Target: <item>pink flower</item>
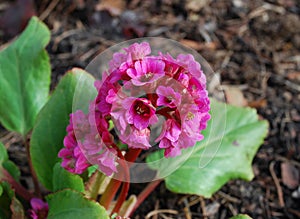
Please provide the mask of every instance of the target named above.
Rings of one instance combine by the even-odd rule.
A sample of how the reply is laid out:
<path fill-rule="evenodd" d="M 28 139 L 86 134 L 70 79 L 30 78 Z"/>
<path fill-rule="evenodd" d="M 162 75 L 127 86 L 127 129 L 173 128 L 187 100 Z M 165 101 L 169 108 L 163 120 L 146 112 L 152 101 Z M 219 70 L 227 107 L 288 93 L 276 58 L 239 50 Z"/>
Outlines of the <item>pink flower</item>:
<path fill-rule="evenodd" d="M 82 151 L 76 138 L 74 130 L 78 130 L 78 135 L 82 137 L 83 134 L 84 136 L 84 130 L 81 130 L 82 127 L 87 127 L 85 123 L 86 123 L 86 121 L 81 123 L 78 121 L 82 121 L 83 112 L 82 111 L 78 111 L 73 114 L 70 115 L 70 123 L 67 128 L 68 135 L 64 138 L 64 145 L 65 147 L 60 150 L 57 156 L 63 159 L 61 166 L 67 170 L 72 173 L 81 174 L 87 169 L 90 165 Z M 75 126 L 72 121 L 76 121 L 75 124 L 79 124 L 81 126 Z"/>
<path fill-rule="evenodd" d="M 125 132 L 124 134 L 120 135 L 120 139 L 123 143 L 127 144 L 129 148 L 134 148 L 149 149 L 151 146 L 149 142 L 150 138 L 150 129 L 146 128 L 141 130 L 138 129 L 133 126 L 129 126 Z"/>
<path fill-rule="evenodd" d="M 71 114 L 70 123 L 67 128 L 68 133 L 64 140 L 64 147 L 59 151 L 58 156 L 63 159 L 61 166 L 67 170 L 72 173 L 78 174 L 82 174 L 89 166 L 94 165 L 98 165 L 99 169 L 108 176 L 112 175 L 112 173 L 117 171 L 115 162 L 117 157 L 116 156 L 116 151 L 108 147 L 113 143 L 113 138 L 108 129 L 108 125 L 107 121 L 103 118 L 99 117 L 95 118 L 95 115 L 101 115 L 92 110 L 91 110 L 90 114 L 86 115 L 81 111 L 77 111 L 73 114 Z M 96 105 L 91 102 L 91 109 Z"/>
<path fill-rule="evenodd" d="M 120 89 L 120 85 L 116 82 L 121 79 L 122 75 L 119 71 L 115 71 L 110 74 L 111 75 L 105 76 L 103 77 L 102 81 L 95 81 L 94 85 L 97 88 L 98 94 L 95 100 L 95 109 L 103 114 L 104 116 L 109 114 L 111 109 L 111 104 L 106 101 L 106 97 L 107 97 L 109 91 L 112 89 L 116 92 Z"/>
<path fill-rule="evenodd" d="M 171 108 L 175 108 L 180 105 L 181 101 L 181 97 L 180 93 L 174 91 L 172 87 L 159 86 L 156 91 L 157 95 L 158 93 L 157 105 L 160 106 L 166 106 Z"/>
<path fill-rule="evenodd" d="M 81 147 L 90 163 L 94 165 L 97 165 L 100 170 L 108 176 L 112 175 L 115 172 L 117 172 L 116 166 L 117 154 L 116 150 L 111 147 L 114 143 L 114 139 L 112 135 L 109 131 L 109 125 L 107 120 L 97 109 L 95 102 L 91 102 L 89 109 L 88 119 L 90 126 L 90 131 L 86 135 L 84 139 L 81 144 Z"/>
<path fill-rule="evenodd" d="M 111 176 L 114 172 L 117 172 L 116 165 L 116 158 L 117 160 L 116 152 L 115 150 L 108 147 L 109 143 L 108 144 L 107 146 L 103 139 L 104 138 L 101 138 L 97 132 L 93 132 L 89 134 L 88 134 L 82 144 L 82 148 L 84 148 L 85 154 L 86 156 L 93 165 L 97 165 L 101 172 L 105 173 L 107 176 Z M 113 142 L 112 141 L 111 137 L 107 142 L 111 142 Z M 103 136 L 105 136 L 105 133 L 103 133 Z"/>
<path fill-rule="evenodd" d="M 136 61 L 134 65 L 134 68 L 130 68 L 126 71 L 129 77 L 131 77 L 131 80 L 134 85 L 139 86 L 152 83 L 165 75 L 164 70 L 165 66 L 164 62 L 158 59 L 150 58 L 144 58 L 144 59 L 140 61 Z"/>
<path fill-rule="evenodd" d="M 142 59 L 151 53 L 151 49 L 149 44 L 145 42 L 143 42 L 139 44 L 137 43 L 135 43 L 130 46 L 129 47 L 124 49 L 126 52 L 128 56 L 128 60 L 129 59 L 133 61 L 134 61 Z"/>
<path fill-rule="evenodd" d="M 166 138 L 163 138 L 160 142 L 159 146 L 160 148 L 164 148 L 165 149 L 164 154 L 164 156 L 168 158 L 169 157 L 173 157 L 177 156 L 181 154 L 181 148 L 177 146 L 177 142 L 173 142 Z"/>
<path fill-rule="evenodd" d="M 119 68 L 123 63 L 127 61 L 127 55 L 122 53 L 118 53 L 120 52 L 113 54 L 113 58 L 109 63 L 110 70 L 113 71 Z"/>
<path fill-rule="evenodd" d="M 165 157 L 169 157 L 176 156 L 180 154 L 180 147 L 177 146 L 177 144 L 179 137 L 181 134 L 181 128 L 179 123 L 174 119 L 168 119 L 163 125 L 162 131 L 160 135 L 156 140 L 158 143 L 159 141 L 159 147 L 165 149 L 165 154 L 164 152 Z"/>
<path fill-rule="evenodd" d="M 202 84 L 205 84 L 206 82 L 206 78 L 201 69 L 201 67 L 199 63 L 195 61 L 194 57 L 190 54 L 181 54 L 179 55 L 178 55 L 176 60 L 178 64 L 186 69 L 192 76 L 197 78 Z"/>
<path fill-rule="evenodd" d="M 146 129 L 150 125 L 157 123 L 158 119 L 155 113 L 155 109 L 149 100 L 145 98 L 125 97 L 121 97 L 116 94 L 110 94 L 112 95 L 108 98 L 110 103 L 114 101 L 112 108 L 111 116 L 118 125 L 118 129 L 119 127 L 122 134 L 128 125 L 133 125 L 136 129 L 141 130 Z"/>
<path fill-rule="evenodd" d="M 142 130 L 147 128 L 150 125 L 155 123 L 159 120 L 158 119 L 155 113 L 155 108 L 154 108 L 149 100 L 145 98 L 127 98 L 124 102 L 124 107 L 126 107 L 130 106 L 131 107 L 126 109 L 128 109 L 126 115 L 126 117 L 128 124 L 133 124 L 138 130 Z"/>
<path fill-rule="evenodd" d="M 113 53 L 113 58 L 109 63 L 110 70 L 111 72 L 118 69 L 122 72 L 133 65 L 134 62 L 142 59 L 151 53 L 151 49 L 148 43 L 143 42 L 142 44 L 135 43 L 124 49 L 125 53 L 118 52 L 114 54 Z"/>
<path fill-rule="evenodd" d="M 34 219 L 43 219 L 47 218 L 49 208 L 47 203 L 43 202 L 41 199 L 37 198 L 33 198 L 30 200 L 30 204 L 32 208 L 32 209 L 29 210 L 29 216 Z"/>

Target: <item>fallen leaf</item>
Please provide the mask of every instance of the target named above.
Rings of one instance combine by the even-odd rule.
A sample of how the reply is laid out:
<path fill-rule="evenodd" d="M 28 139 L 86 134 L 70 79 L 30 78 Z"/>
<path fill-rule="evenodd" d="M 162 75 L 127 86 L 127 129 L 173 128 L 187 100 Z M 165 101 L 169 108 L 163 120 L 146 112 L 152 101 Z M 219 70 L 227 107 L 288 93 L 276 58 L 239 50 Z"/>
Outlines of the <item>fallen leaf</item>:
<path fill-rule="evenodd" d="M 258 99 L 260 100 L 255 100 L 248 103 L 248 106 L 254 108 L 258 109 L 259 108 L 265 108 L 267 105 L 267 100 L 265 99 Z"/>
<path fill-rule="evenodd" d="M 296 72 L 292 72 L 287 74 L 287 78 L 290 80 L 295 80 L 300 81 L 300 71 Z"/>
<path fill-rule="evenodd" d="M 185 7 L 187 11 L 188 10 L 193 11 L 195 12 L 198 12 L 212 1 L 210 0 L 188 0 Z"/>
<path fill-rule="evenodd" d="M 12 211 L 12 215 L 11 218 L 14 219 L 24 219 L 25 217 L 24 209 L 20 201 L 15 197 L 13 197 L 12 200 L 10 207 L 11 211 Z"/>
<path fill-rule="evenodd" d="M 288 162 L 285 162 L 281 163 L 281 175 L 283 184 L 289 188 L 290 189 L 294 189 L 298 187 L 299 185 L 300 176 L 299 175 L 299 171 L 295 166 Z"/>
<path fill-rule="evenodd" d="M 120 16 L 124 10 L 126 6 L 126 1 L 122 0 L 101 0 L 101 2 L 96 5 L 96 11 L 99 11 L 106 10 L 113 16 Z"/>
<path fill-rule="evenodd" d="M 219 212 L 220 204 L 218 202 L 214 202 L 210 204 L 209 203 L 206 207 L 205 205 L 206 214 L 209 216 L 212 216 L 216 214 L 217 214 L 218 210 Z"/>
<path fill-rule="evenodd" d="M 243 94 L 241 90 L 236 86 L 224 86 L 225 95 L 226 97 L 227 103 L 231 104 L 231 105 L 243 107 L 248 105 L 247 100 L 245 99 Z"/>
<path fill-rule="evenodd" d="M 186 46 L 196 50 L 201 50 L 203 48 L 203 44 L 200 43 L 193 40 L 185 39 L 181 39 L 179 42 Z"/>

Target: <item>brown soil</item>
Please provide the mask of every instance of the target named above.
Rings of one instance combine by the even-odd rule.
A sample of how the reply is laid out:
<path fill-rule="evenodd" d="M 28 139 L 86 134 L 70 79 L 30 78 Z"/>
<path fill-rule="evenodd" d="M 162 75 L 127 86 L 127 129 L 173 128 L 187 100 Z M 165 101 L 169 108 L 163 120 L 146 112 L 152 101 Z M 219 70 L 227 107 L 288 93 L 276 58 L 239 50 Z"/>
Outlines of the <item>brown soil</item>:
<path fill-rule="evenodd" d="M 265 218 L 300 218 L 300 60 L 300 2 L 296 0 L 206 0 L 200 1 L 194 0 L 176 1 L 166 0 L 123 0 L 67 0 L 57 1 L 44 0 L 35 2 L 36 14 L 42 18 L 51 29 L 52 36 L 51 42 L 47 48 L 51 58 L 53 88 L 63 73 L 73 67 L 85 67 L 95 56 L 110 46 L 134 37 L 157 36 L 173 39 L 197 50 L 210 64 L 221 79 L 222 85 L 238 87 L 238 95 L 242 95 L 243 101 L 234 104 L 246 104 L 257 109 L 261 117 L 268 120 L 270 124 L 269 134 L 254 160 L 253 166 L 255 174 L 254 180 L 250 182 L 235 180 L 228 183 L 210 199 L 189 195 L 180 195 L 169 192 L 162 183 L 137 211 L 133 218 L 144 218 L 151 211 L 158 218 L 227 218 L 238 213 L 245 213 L 256 219 Z M 13 25 L 2 18 L 10 4 L 8 0 L 0 4 L 0 43 L 4 43 L 22 29 L 20 19 L 26 20 L 25 2 L 14 6 L 17 19 Z M 30 184 L 28 176 L 28 168 L 20 152 L 16 153 L 16 147 L 20 150 L 17 136 L 11 136 L 2 128 L 0 136 L 9 148 L 10 155 L 21 167 L 24 183 Z M 130 192 L 136 193 L 143 188 L 145 184 L 134 184 Z M 163 213 L 154 212 L 160 209 L 173 209 L 177 212 Z M 230 103 L 231 92 L 227 91 L 226 95 Z M 13 20 L 11 16 L 6 15 L 9 20 Z M 24 0 L 27 4 L 31 0 Z"/>

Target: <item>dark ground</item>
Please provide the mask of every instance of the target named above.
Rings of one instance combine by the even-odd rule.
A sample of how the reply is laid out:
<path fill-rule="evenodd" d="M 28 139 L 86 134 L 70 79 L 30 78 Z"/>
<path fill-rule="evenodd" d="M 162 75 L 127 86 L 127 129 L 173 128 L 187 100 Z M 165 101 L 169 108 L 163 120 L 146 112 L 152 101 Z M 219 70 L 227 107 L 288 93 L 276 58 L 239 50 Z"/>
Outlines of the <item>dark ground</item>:
<path fill-rule="evenodd" d="M 19 20 L 35 13 L 51 28 L 52 34 L 51 42 L 47 49 L 51 56 L 53 86 L 65 71 L 75 66 L 84 68 L 95 56 L 108 47 L 122 41 L 136 37 L 157 36 L 173 39 L 197 50 L 211 65 L 221 80 L 222 86 L 217 85 L 214 89 L 224 89 L 228 102 L 239 105 L 246 105 L 256 108 L 261 116 L 269 121 L 270 125 L 269 135 L 255 158 L 253 165 L 255 177 L 251 183 L 238 180 L 231 181 L 210 199 L 187 195 L 179 195 L 168 192 L 163 184 L 148 198 L 136 213 L 135 218 L 227 218 L 238 213 L 247 213 L 255 219 L 266 218 L 300 218 L 300 66 L 300 0 L 294 0 L 200 0 L 173 1 L 169 0 L 131 0 L 126 1 L 118 0 L 93 1 L 89 0 L 51 0 L 36 1 L 34 13 L 29 0 L 19 0 L 19 2 L 9 14 L 5 13 L 9 7 L 9 0 L 0 2 L 0 38 L 0 45 L 7 42 L 9 38 L 17 33 L 22 25 Z M 18 138 L 2 130 L 0 136 L 2 142 L 9 146 L 10 156 L 21 165 L 24 180 L 29 179 L 26 175 L 28 171 L 22 153 L 16 153 Z M 134 194 L 146 185 L 137 184 L 131 189 Z M 159 213 L 159 209 L 171 209 L 170 213 Z"/>

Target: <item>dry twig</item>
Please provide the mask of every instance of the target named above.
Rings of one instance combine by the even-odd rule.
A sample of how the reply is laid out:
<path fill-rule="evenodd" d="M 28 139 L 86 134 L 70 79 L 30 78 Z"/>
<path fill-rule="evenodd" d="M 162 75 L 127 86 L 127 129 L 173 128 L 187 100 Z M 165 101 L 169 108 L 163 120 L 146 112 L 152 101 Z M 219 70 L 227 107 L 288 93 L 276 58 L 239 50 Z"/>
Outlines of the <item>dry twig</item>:
<path fill-rule="evenodd" d="M 281 188 L 279 180 L 274 170 L 275 161 L 272 161 L 269 167 L 270 172 L 276 187 L 278 196 L 279 202 L 280 207 L 284 207 L 285 205 L 283 195 L 282 188 Z"/>
<path fill-rule="evenodd" d="M 203 219 L 207 219 L 207 213 L 204 199 L 201 197 L 200 198 L 200 203 L 203 215 Z"/>
<path fill-rule="evenodd" d="M 54 9 L 57 5 L 59 2 L 59 0 L 54 0 L 52 1 L 51 1 L 49 5 L 43 12 L 39 17 L 41 21 L 45 20 Z"/>
<path fill-rule="evenodd" d="M 149 219 L 155 215 L 163 213 L 172 214 L 176 215 L 177 213 L 178 215 L 178 211 L 170 209 L 161 209 L 157 210 L 154 210 L 150 212 L 146 215 L 145 219 Z"/>

